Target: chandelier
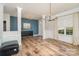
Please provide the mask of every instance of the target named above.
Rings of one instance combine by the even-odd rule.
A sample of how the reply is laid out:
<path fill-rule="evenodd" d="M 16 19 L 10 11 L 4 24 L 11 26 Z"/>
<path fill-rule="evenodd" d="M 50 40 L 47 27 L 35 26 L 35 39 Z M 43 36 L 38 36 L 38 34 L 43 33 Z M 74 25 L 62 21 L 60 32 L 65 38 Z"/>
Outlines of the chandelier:
<path fill-rule="evenodd" d="M 52 5 L 53 4 L 49 3 L 49 16 L 46 16 L 46 20 L 51 21 L 53 21 L 58 17 L 52 18 Z"/>

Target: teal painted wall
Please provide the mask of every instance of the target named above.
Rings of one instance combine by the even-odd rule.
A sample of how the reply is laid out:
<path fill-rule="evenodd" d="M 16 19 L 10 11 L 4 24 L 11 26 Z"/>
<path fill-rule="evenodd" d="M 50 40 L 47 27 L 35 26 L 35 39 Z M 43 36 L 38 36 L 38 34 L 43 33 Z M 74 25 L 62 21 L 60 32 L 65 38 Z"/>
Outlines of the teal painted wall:
<path fill-rule="evenodd" d="M 30 30 L 24 30 L 27 31 L 33 31 L 33 34 L 38 34 L 38 28 L 39 30 L 38 24 L 38 20 L 34 20 L 30 19 L 22 18 L 21 22 L 22 20 L 22 24 L 21 24 L 23 28 L 23 23 L 30 23 L 32 27 Z M 13 31 L 17 31 L 17 17 L 11 16 L 10 17 L 10 30 Z"/>

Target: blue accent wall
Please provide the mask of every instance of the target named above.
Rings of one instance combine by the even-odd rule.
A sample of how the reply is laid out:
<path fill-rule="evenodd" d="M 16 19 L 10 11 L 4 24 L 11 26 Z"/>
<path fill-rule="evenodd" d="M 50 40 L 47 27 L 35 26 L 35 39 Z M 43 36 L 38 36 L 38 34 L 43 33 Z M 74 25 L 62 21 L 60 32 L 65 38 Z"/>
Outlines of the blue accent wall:
<path fill-rule="evenodd" d="M 11 16 L 10 17 L 10 31 L 17 31 L 17 17 Z"/>
<path fill-rule="evenodd" d="M 28 31 L 33 31 L 33 34 L 38 34 L 38 27 L 39 29 L 38 24 L 38 20 L 34 20 L 30 19 L 22 18 L 21 22 L 22 20 L 22 24 L 21 24 L 23 27 L 23 23 L 30 23 L 32 27 L 30 30 L 25 30 Z M 10 17 L 10 30 L 13 31 L 17 31 L 17 17 L 11 16 Z"/>
<path fill-rule="evenodd" d="M 30 30 L 25 30 L 28 31 L 33 31 L 33 34 L 38 34 L 38 20 L 31 20 L 23 18 L 22 19 L 22 25 L 23 27 L 23 23 L 30 23 L 32 27 Z"/>

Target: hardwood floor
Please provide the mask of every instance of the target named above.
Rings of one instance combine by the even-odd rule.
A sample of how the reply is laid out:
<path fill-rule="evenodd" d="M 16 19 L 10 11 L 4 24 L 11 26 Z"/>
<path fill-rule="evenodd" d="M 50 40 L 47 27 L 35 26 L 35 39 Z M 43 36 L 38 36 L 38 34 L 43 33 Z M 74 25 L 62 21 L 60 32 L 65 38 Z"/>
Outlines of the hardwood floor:
<path fill-rule="evenodd" d="M 72 45 L 64 42 L 52 39 L 41 40 L 43 39 L 40 37 L 24 37 L 22 40 L 22 51 L 21 51 L 16 55 L 19 56 L 17 55 L 24 56 L 78 56 L 79 54 L 79 47 L 77 46 Z"/>

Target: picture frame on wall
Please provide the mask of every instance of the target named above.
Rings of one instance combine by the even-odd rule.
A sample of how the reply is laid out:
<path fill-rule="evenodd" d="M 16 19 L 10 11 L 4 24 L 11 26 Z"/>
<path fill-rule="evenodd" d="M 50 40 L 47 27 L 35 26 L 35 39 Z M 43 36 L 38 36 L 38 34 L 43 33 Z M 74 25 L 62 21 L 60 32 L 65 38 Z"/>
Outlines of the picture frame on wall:
<path fill-rule="evenodd" d="M 66 27 L 66 35 L 73 35 L 73 27 Z"/>

